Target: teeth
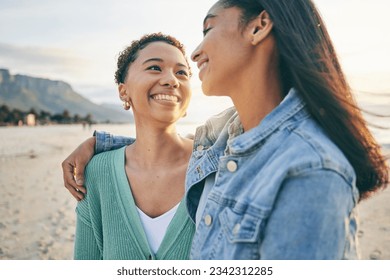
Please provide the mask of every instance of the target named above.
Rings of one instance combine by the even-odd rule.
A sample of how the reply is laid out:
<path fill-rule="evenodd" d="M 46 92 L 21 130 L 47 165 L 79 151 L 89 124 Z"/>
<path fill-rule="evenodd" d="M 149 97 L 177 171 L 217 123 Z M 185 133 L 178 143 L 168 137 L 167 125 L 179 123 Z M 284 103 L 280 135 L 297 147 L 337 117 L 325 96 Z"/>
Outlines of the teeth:
<path fill-rule="evenodd" d="M 175 96 L 163 94 L 156 94 L 158 95 L 153 95 L 152 98 L 156 100 L 165 100 L 174 102 L 178 102 L 178 98 Z"/>

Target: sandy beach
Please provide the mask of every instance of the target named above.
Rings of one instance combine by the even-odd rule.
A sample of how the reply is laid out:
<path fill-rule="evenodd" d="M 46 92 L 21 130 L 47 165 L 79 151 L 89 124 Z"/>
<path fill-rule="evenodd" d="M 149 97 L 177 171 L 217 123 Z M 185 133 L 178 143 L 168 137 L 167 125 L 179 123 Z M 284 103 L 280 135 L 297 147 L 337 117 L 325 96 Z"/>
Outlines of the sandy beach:
<path fill-rule="evenodd" d="M 76 201 L 63 186 L 61 163 L 70 152 L 82 141 L 92 135 L 93 129 L 105 130 L 118 134 L 130 134 L 135 132 L 128 129 L 129 125 L 101 125 L 83 129 L 81 125 L 62 125 L 42 127 L 0 127 L 0 259 L 17 260 L 63 260 L 72 259 L 75 225 L 75 211 Z M 390 260 L 390 187 L 384 191 L 359 204 L 360 222 L 359 237 L 362 259 L 383 259 Z"/>

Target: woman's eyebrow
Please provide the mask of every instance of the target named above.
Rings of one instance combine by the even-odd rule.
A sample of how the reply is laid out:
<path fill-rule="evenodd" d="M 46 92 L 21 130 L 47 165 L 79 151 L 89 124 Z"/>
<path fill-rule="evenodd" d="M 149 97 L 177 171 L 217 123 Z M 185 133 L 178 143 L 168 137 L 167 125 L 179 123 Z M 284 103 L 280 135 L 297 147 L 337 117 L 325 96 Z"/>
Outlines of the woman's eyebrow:
<path fill-rule="evenodd" d="M 153 62 L 155 61 L 160 62 L 164 62 L 164 60 L 160 58 L 151 58 L 146 60 L 142 63 L 143 65 L 149 62 Z M 177 66 L 188 68 L 188 66 L 184 64 L 180 63 L 176 63 Z"/>
<path fill-rule="evenodd" d="M 188 66 L 184 64 L 180 63 L 178 63 L 175 65 L 182 67 L 188 68 Z"/>
<path fill-rule="evenodd" d="M 204 17 L 203 25 L 205 25 L 205 24 L 208 19 L 217 17 L 217 15 L 213 14 L 207 14 L 205 18 Z"/>
<path fill-rule="evenodd" d="M 142 64 L 144 65 L 145 64 L 152 61 L 163 62 L 163 59 L 159 58 L 152 58 L 145 60 Z"/>

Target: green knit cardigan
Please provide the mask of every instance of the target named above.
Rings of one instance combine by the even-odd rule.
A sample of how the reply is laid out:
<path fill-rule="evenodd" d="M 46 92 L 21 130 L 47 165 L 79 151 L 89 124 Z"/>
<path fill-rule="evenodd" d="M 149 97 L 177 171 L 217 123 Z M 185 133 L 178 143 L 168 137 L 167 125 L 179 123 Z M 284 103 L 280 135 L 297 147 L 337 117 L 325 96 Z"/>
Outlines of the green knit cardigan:
<path fill-rule="evenodd" d="M 95 156 L 86 167 L 85 178 L 87 193 L 84 199 L 78 203 L 76 208 L 77 220 L 74 253 L 74 259 L 112 259 L 121 260 L 132 259 L 136 260 L 155 259 L 169 259 L 173 260 L 188 259 L 195 227 L 186 210 L 184 199 L 180 204 L 171 222 L 168 227 L 162 242 L 156 254 L 152 253 L 140 219 L 137 212 L 136 207 L 127 178 L 125 171 L 125 147 L 116 150 L 102 153 Z"/>

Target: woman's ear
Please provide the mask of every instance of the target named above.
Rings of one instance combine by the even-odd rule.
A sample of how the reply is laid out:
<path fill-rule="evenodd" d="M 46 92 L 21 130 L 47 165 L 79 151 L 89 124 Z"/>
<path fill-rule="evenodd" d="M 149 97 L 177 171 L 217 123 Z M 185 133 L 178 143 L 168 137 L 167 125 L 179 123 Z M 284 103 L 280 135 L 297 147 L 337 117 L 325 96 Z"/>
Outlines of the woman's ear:
<path fill-rule="evenodd" d="M 119 96 L 122 101 L 126 101 L 127 100 L 127 96 L 125 84 L 121 83 L 118 86 L 118 90 Z"/>
<path fill-rule="evenodd" d="M 123 107 L 125 110 L 129 110 L 130 109 L 132 105 L 131 106 L 131 101 L 128 95 L 127 94 L 126 88 L 125 84 L 121 83 L 118 86 L 119 98 L 120 96 L 121 101 L 123 101 Z"/>
<path fill-rule="evenodd" d="M 263 41 L 271 32 L 273 27 L 273 22 L 270 18 L 268 13 L 264 10 L 259 15 L 259 16 L 254 19 L 250 24 L 251 37 L 251 41 L 252 45 L 256 45 Z"/>

